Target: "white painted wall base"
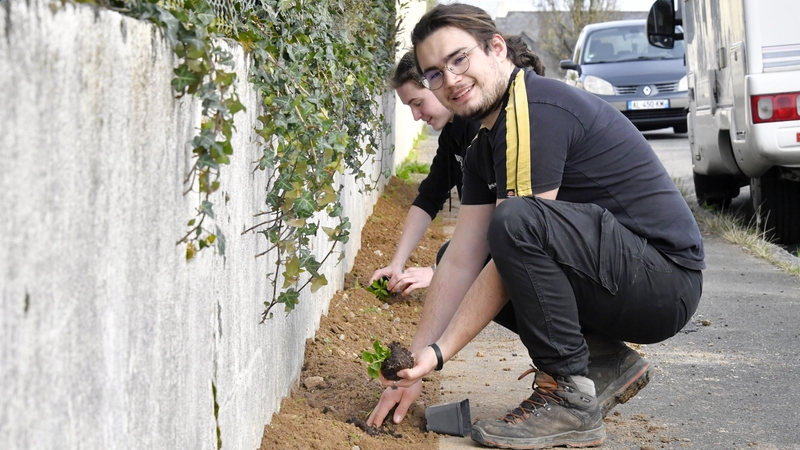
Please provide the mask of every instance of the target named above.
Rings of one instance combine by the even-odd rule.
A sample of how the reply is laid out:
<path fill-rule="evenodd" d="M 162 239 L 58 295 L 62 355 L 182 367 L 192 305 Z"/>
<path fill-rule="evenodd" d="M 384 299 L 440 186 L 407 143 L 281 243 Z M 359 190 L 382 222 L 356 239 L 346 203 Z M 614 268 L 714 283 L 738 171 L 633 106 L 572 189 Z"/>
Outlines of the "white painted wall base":
<path fill-rule="evenodd" d="M 1 0 L 0 7 L 0 232 L 0 438 L 3 449 L 217 449 L 216 427 L 220 427 L 224 449 L 250 449 L 258 447 L 264 427 L 296 381 L 303 359 L 305 339 L 312 336 L 335 291 L 340 289 L 360 244 L 360 232 L 379 194 L 361 194 L 354 180 L 345 179 L 344 206 L 353 226 L 344 261 L 323 271 L 331 284 L 314 294 L 304 293 L 296 310 L 287 316 L 279 309 L 267 325 L 258 325 L 264 301 L 270 297 L 266 276 L 273 266 L 272 256 L 253 258 L 267 247 L 262 235 L 239 233 L 253 223 L 252 214 L 262 208 L 265 182 L 262 172 L 252 173 L 252 162 L 259 157 L 252 131 L 258 109 L 255 93 L 244 81 L 236 87 L 248 111 L 237 116 L 232 165 L 223 168 L 222 192 L 214 199 L 218 222 L 228 239 L 225 258 L 206 251 L 187 264 L 183 246 L 175 246 L 199 200 L 196 195 L 183 195 L 185 175 L 192 161 L 188 145 L 199 123 L 199 104 L 190 98 L 176 100 L 170 86 L 175 61 L 163 34 L 152 25 L 90 6 L 40 0 Z M 248 80 L 247 64 L 241 51 L 235 50 L 239 80 Z M 388 152 L 371 165 L 374 179 L 390 160 Z M 394 117 L 392 95 L 383 98 L 386 117 Z M 215 420 L 211 383 L 216 385 L 220 416 Z"/>

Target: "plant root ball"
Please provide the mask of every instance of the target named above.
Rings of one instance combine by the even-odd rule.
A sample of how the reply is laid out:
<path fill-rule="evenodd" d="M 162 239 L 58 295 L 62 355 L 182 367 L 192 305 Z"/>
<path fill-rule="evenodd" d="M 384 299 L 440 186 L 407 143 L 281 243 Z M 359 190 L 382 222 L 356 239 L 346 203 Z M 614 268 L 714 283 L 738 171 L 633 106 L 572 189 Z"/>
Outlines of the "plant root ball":
<path fill-rule="evenodd" d="M 398 371 L 409 368 L 412 368 L 414 364 L 414 360 L 411 352 L 400 343 L 395 341 L 388 345 L 391 355 L 381 364 L 381 373 L 387 380 L 398 381 L 402 379 L 397 376 Z"/>

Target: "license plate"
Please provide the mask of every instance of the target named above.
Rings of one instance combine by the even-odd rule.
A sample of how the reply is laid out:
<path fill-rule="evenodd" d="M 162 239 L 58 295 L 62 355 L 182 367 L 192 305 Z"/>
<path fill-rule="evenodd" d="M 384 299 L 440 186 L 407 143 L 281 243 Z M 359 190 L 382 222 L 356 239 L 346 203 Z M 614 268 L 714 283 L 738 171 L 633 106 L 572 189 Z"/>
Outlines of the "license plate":
<path fill-rule="evenodd" d="M 644 100 L 628 101 L 627 104 L 628 110 L 656 109 L 669 109 L 669 99 L 663 99 L 657 100 L 653 100 Z"/>

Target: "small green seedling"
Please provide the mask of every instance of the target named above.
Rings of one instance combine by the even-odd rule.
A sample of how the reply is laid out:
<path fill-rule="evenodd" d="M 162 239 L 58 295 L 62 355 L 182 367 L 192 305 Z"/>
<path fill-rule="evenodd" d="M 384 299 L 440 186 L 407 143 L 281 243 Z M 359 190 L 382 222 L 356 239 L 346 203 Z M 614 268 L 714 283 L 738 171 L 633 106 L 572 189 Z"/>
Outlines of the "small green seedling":
<path fill-rule="evenodd" d="M 377 300 L 384 301 L 391 295 L 391 293 L 388 288 L 388 277 L 385 276 L 375 280 L 371 285 L 365 288 L 369 292 L 376 296 Z"/>
<path fill-rule="evenodd" d="M 368 363 L 367 370 L 368 374 L 372 379 L 376 379 L 380 377 L 380 370 L 384 360 L 386 360 L 391 354 L 391 353 L 388 347 L 384 346 L 376 339 L 373 344 L 374 353 L 364 350 L 361 355 L 362 360 Z"/>

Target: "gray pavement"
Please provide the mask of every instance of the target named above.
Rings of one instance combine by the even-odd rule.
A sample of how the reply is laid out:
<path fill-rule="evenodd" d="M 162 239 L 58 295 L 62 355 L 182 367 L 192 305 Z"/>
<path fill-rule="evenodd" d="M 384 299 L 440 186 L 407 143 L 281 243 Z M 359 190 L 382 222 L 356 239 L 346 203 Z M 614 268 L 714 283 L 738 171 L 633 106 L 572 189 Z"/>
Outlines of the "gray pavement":
<path fill-rule="evenodd" d="M 717 236 L 704 235 L 708 269 L 704 273 L 704 294 L 697 312 L 681 333 L 665 342 L 634 347 L 654 366 L 651 383 L 626 404 L 618 406 L 606 419 L 607 438 L 603 448 L 624 449 L 686 448 L 707 449 L 800 449 L 800 355 L 800 278 L 788 274 Z M 483 418 L 498 417 L 529 395 L 532 375 L 518 382 L 517 377 L 530 366 L 530 357 L 515 335 L 492 323 L 446 365 L 442 373 L 441 404 L 470 399 L 472 421 Z M 691 171 L 686 138 L 663 132 L 644 133 L 669 172 L 691 187 Z M 452 450 L 478 447 L 468 438 L 442 436 L 439 449 Z M 429 137 L 420 143 L 417 151 L 420 161 L 435 154 L 437 133 L 429 129 Z M 783 257 L 800 265 L 800 260 L 786 253 Z M 456 215 L 445 213 L 446 220 L 454 221 Z"/>

